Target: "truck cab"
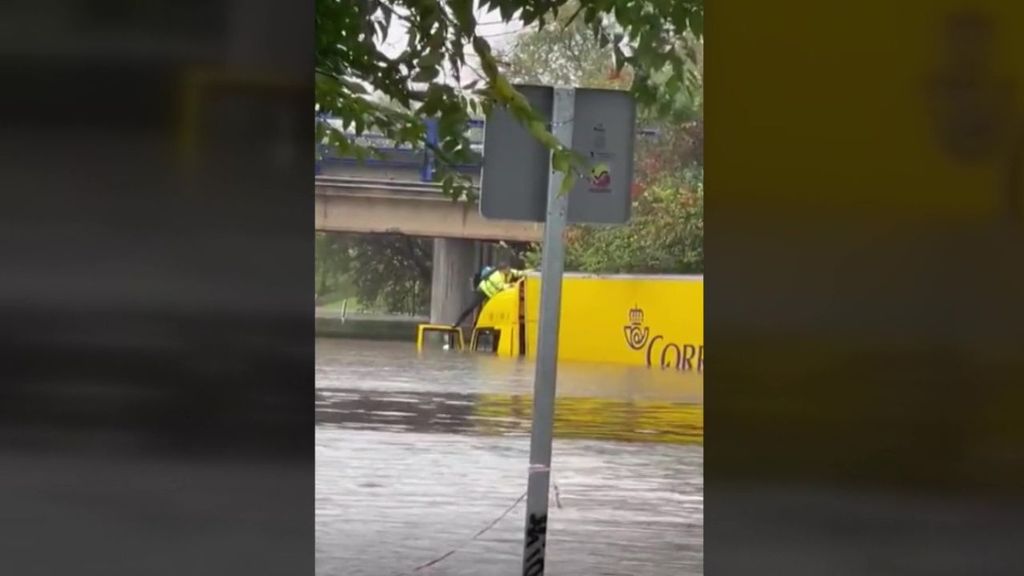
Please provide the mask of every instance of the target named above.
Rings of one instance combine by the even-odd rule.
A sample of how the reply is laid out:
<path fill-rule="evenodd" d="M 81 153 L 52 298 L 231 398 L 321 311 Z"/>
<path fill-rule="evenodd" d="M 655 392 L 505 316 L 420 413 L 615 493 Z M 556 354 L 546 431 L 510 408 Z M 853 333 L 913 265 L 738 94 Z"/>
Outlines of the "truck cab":
<path fill-rule="evenodd" d="M 469 339 L 469 349 L 473 351 L 511 357 L 525 355 L 526 345 L 525 323 L 523 302 L 524 294 L 524 280 L 520 279 L 511 287 L 502 291 L 486 301 L 480 309 Z M 423 324 L 418 327 L 417 342 L 417 349 L 441 347 L 445 350 L 462 350 L 466 347 L 462 328 L 446 325 Z"/>
<path fill-rule="evenodd" d="M 510 288 L 504 290 L 488 300 L 482 307 L 478 316 L 470 337 L 470 349 L 477 352 L 493 353 L 502 356 L 516 357 L 525 354 L 526 342 L 524 306 L 524 280 L 520 279 Z"/>

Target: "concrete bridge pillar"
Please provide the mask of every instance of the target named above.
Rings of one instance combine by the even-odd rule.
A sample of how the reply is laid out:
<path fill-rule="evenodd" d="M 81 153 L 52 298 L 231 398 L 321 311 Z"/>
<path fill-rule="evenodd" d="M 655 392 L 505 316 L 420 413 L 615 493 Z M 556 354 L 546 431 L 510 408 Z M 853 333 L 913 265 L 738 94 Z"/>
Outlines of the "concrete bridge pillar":
<path fill-rule="evenodd" d="M 435 238 L 433 250 L 433 270 L 432 275 L 430 321 L 435 324 L 453 324 L 458 316 L 469 304 L 473 295 L 472 278 L 478 267 L 479 253 L 476 241 L 464 239 Z"/>

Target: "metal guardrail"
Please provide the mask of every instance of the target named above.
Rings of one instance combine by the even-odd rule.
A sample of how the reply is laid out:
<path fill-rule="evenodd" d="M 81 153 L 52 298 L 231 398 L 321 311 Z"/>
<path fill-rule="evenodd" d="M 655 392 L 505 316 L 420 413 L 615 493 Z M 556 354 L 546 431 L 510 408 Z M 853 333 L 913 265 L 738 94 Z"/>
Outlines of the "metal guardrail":
<path fill-rule="evenodd" d="M 420 174 L 420 181 L 424 183 L 433 182 L 433 177 L 436 171 L 436 161 L 432 152 L 428 149 L 416 149 L 409 147 L 395 147 L 393 141 L 380 134 L 372 133 L 365 133 L 358 135 L 346 133 L 356 140 L 362 139 L 370 143 L 377 140 L 382 145 L 368 147 L 382 154 L 409 154 L 410 160 L 393 160 L 370 158 L 364 160 L 336 155 L 329 146 L 319 145 L 315 166 L 315 173 L 319 176 L 322 172 L 324 163 L 359 164 L 374 166 L 401 168 L 416 168 Z M 462 172 L 477 172 L 482 168 L 483 152 L 483 139 L 471 140 L 471 144 L 481 152 L 481 162 L 462 166 L 456 166 L 455 169 Z M 426 119 L 426 143 L 431 144 L 438 144 L 438 124 L 436 119 Z M 485 129 L 486 123 L 482 120 L 470 120 L 467 124 L 468 129 Z M 636 134 L 641 137 L 653 137 L 660 132 L 656 129 L 639 129 Z M 333 118 L 318 114 L 317 122 L 330 122 Z"/>
<path fill-rule="evenodd" d="M 329 146 L 320 144 L 315 165 L 316 174 L 321 175 L 324 163 L 333 163 L 352 164 L 357 163 L 373 166 L 404 168 L 416 168 L 420 173 L 420 182 L 432 182 L 436 169 L 436 161 L 432 152 L 428 149 L 416 149 L 409 147 L 398 147 L 393 145 L 393 141 L 380 134 L 366 133 L 359 135 L 348 134 L 357 141 L 361 139 L 370 144 L 369 148 L 384 155 L 389 154 L 404 154 L 409 156 L 409 160 L 394 160 L 371 158 L 364 160 L 342 157 L 335 154 Z M 438 124 L 436 119 L 426 119 L 426 143 L 431 144 L 438 144 Z M 477 163 L 468 165 L 455 167 L 461 171 L 479 171 L 483 163 Z M 466 125 L 470 129 L 482 129 L 485 123 L 481 120 L 472 120 Z M 330 122 L 332 118 L 318 114 L 317 122 Z M 473 146 L 482 150 L 482 139 L 470 141 Z M 380 142 L 375 146 L 371 143 L 375 141 Z"/>
<path fill-rule="evenodd" d="M 371 193 L 375 192 L 428 194 L 447 199 L 444 195 L 442 186 L 432 182 L 346 177 L 327 176 L 317 175 L 314 183 L 319 186 L 343 188 L 348 192 L 361 192 Z"/>

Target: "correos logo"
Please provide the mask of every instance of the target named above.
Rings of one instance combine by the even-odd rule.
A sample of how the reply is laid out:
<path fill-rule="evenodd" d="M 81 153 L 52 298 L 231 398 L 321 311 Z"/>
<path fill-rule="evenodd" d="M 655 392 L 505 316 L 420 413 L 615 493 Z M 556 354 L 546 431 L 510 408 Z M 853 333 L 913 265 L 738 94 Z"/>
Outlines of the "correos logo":
<path fill-rule="evenodd" d="M 633 350 L 638 351 L 644 350 L 646 363 L 648 367 L 657 365 L 663 368 L 674 368 L 681 371 L 703 371 L 704 346 L 693 344 L 678 344 L 666 341 L 663 335 L 650 336 L 650 328 L 644 325 L 644 310 L 637 305 L 628 312 L 629 324 L 624 327 L 624 333 L 627 345 Z"/>
<path fill-rule="evenodd" d="M 627 344 L 634 350 L 641 350 L 647 342 L 649 334 L 649 328 L 643 326 L 644 320 L 644 313 L 642 309 L 636 308 L 629 311 L 630 324 L 624 327 Z"/>

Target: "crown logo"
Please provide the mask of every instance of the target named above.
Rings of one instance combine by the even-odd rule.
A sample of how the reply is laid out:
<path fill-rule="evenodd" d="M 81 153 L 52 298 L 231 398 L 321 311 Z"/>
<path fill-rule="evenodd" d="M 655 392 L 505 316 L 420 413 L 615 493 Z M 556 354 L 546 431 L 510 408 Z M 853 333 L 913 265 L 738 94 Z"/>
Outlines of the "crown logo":
<path fill-rule="evenodd" d="M 630 324 L 624 327 L 624 333 L 627 344 L 632 350 L 641 350 L 646 343 L 649 335 L 649 328 L 642 326 L 644 319 L 644 311 L 638 306 L 634 306 L 628 313 Z"/>
<path fill-rule="evenodd" d="M 643 324 L 644 320 L 644 313 L 642 309 L 638 307 L 633 307 L 629 312 L 629 317 L 630 323 L 638 325 Z"/>

